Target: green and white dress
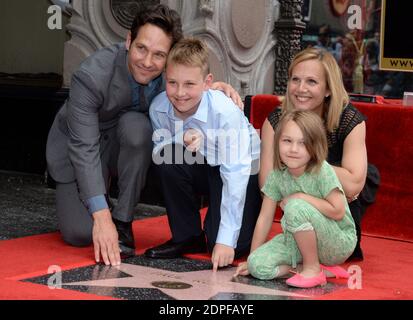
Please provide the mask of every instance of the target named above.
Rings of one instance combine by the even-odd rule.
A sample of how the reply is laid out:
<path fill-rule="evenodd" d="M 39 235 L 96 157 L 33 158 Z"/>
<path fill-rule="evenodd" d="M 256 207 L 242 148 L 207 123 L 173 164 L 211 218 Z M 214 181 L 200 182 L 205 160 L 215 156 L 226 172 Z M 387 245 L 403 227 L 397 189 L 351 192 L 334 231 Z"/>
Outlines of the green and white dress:
<path fill-rule="evenodd" d="M 289 265 L 293 267 L 302 262 L 302 257 L 294 239 L 293 234 L 300 231 L 315 230 L 317 240 L 318 252 L 320 263 L 327 265 L 334 265 L 343 263 L 352 253 L 355 247 L 357 240 L 355 225 L 342 188 L 333 168 L 325 161 L 318 173 L 310 173 L 306 172 L 297 178 L 291 175 L 287 169 L 272 171 L 268 176 L 262 191 L 266 196 L 277 202 L 292 194 L 300 192 L 322 199 L 326 198 L 330 192 L 337 188 L 342 192 L 345 205 L 345 216 L 339 221 L 328 218 L 307 202 L 300 199 L 291 199 L 284 208 L 284 212 L 281 222 L 283 233 L 279 234 L 252 252 L 248 258 L 248 269 L 251 275 L 257 278 L 265 280 L 276 278 L 278 274 L 278 265 Z"/>

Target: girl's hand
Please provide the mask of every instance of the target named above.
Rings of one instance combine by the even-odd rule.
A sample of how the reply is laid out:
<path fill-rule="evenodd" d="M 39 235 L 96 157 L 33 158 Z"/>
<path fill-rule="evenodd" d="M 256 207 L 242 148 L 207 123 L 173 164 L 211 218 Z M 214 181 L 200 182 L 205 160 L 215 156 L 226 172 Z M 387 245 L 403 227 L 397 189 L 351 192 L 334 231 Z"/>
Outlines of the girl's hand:
<path fill-rule="evenodd" d="M 281 209 L 284 211 L 284 208 L 287 204 L 289 200 L 294 199 L 303 199 L 303 193 L 299 192 L 300 193 L 295 193 L 288 196 L 281 201 L 280 204 Z"/>
<path fill-rule="evenodd" d="M 237 277 L 238 275 L 245 276 L 249 275 L 248 266 L 247 262 L 246 261 L 239 264 L 235 273 L 233 276 L 233 277 Z"/>

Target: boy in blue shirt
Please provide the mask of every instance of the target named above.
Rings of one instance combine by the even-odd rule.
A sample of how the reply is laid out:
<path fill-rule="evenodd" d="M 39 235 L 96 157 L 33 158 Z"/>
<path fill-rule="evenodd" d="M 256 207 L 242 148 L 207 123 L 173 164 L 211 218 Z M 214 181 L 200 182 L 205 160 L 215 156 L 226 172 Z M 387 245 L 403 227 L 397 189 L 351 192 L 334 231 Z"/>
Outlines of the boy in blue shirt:
<path fill-rule="evenodd" d="M 161 245 L 147 250 L 145 256 L 155 258 L 175 258 L 187 253 L 204 252 L 208 249 L 212 254 L 213 269 L 230 265 L 234 259 L 248 253 L 256 221 L 261 205 L 261 201 L 257 177 L 259 166 L 260 142 L 258 135 L 239 108 L 221 92 L 209 89 L 212 82 L 212 76 L 208 70 L 208 48 L 198 39 L 184 39 L 175 45 L 168 56 L 166 71 L 166 91 L 157 96 L 153 101 L 150 108 L 150 117 L 154 131 L 153 140 L 155 145 L 153 153 L 153 158 L 158 170 L 172 235 L 172 239 Z M 209 207 L 203 226 L 203 232 L 196 196 L 205 193 L 209 198 Z"/>

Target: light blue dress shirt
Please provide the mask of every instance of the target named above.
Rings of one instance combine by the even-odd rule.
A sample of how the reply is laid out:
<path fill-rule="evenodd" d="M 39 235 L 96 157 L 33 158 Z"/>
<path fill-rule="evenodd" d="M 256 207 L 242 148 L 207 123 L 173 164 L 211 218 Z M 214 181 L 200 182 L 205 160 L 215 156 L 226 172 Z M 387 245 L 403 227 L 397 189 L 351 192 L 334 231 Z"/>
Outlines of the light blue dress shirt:
<path fill-rule="evenodd" d="M 223 185 L 221 207 L 221 219 L 216 242 L 235 248 L 241 227 L 248 182 L 251 174 L 255 174 L 259 172 L 252 172 L 252 161 L 259 162 L 260 150 L 260 140 L 256 131 L 240 109 L 222 91 L 209 90 L 204 93 L 196 113 L 183 121 L 175 116 L 173 107 L 165 92 L 158 95 L 151 104 L 149 113 L 154 131 L 153 139 L 154 143 L 153 159 L 156 164 L 169 159 L 166 151 L 161 159 L 158 151 L 172 143 L 183 144 L 183 134 L 189 129 L 195 129 L 202 133 L 203 139 L 199 151 L 210 166 L 220 166 L 220 172 Z"/>

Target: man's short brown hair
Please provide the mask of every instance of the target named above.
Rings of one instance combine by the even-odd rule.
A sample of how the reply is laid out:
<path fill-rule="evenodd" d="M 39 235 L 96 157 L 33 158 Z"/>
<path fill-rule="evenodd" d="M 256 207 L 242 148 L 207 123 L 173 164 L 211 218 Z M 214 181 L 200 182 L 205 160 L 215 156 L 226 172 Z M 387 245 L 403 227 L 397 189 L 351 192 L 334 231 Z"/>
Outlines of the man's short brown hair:
<path fill-rule="evenodd" d="M 182 25 L 180 16 L 176 11 L 171 9 L 165 5 L 159 4 L 154 6 L 144 7 L 140 10 L 137 13 L 130 29 L 131 35 L 131 42 L 133 42 L 137 36 L 140 28 L 146 24 L 151 24 L 156 26 L 163 30 L 167 35 L 171 37 L 172 41 L 172 46 L 177 42 L 183 37 Z"/>

